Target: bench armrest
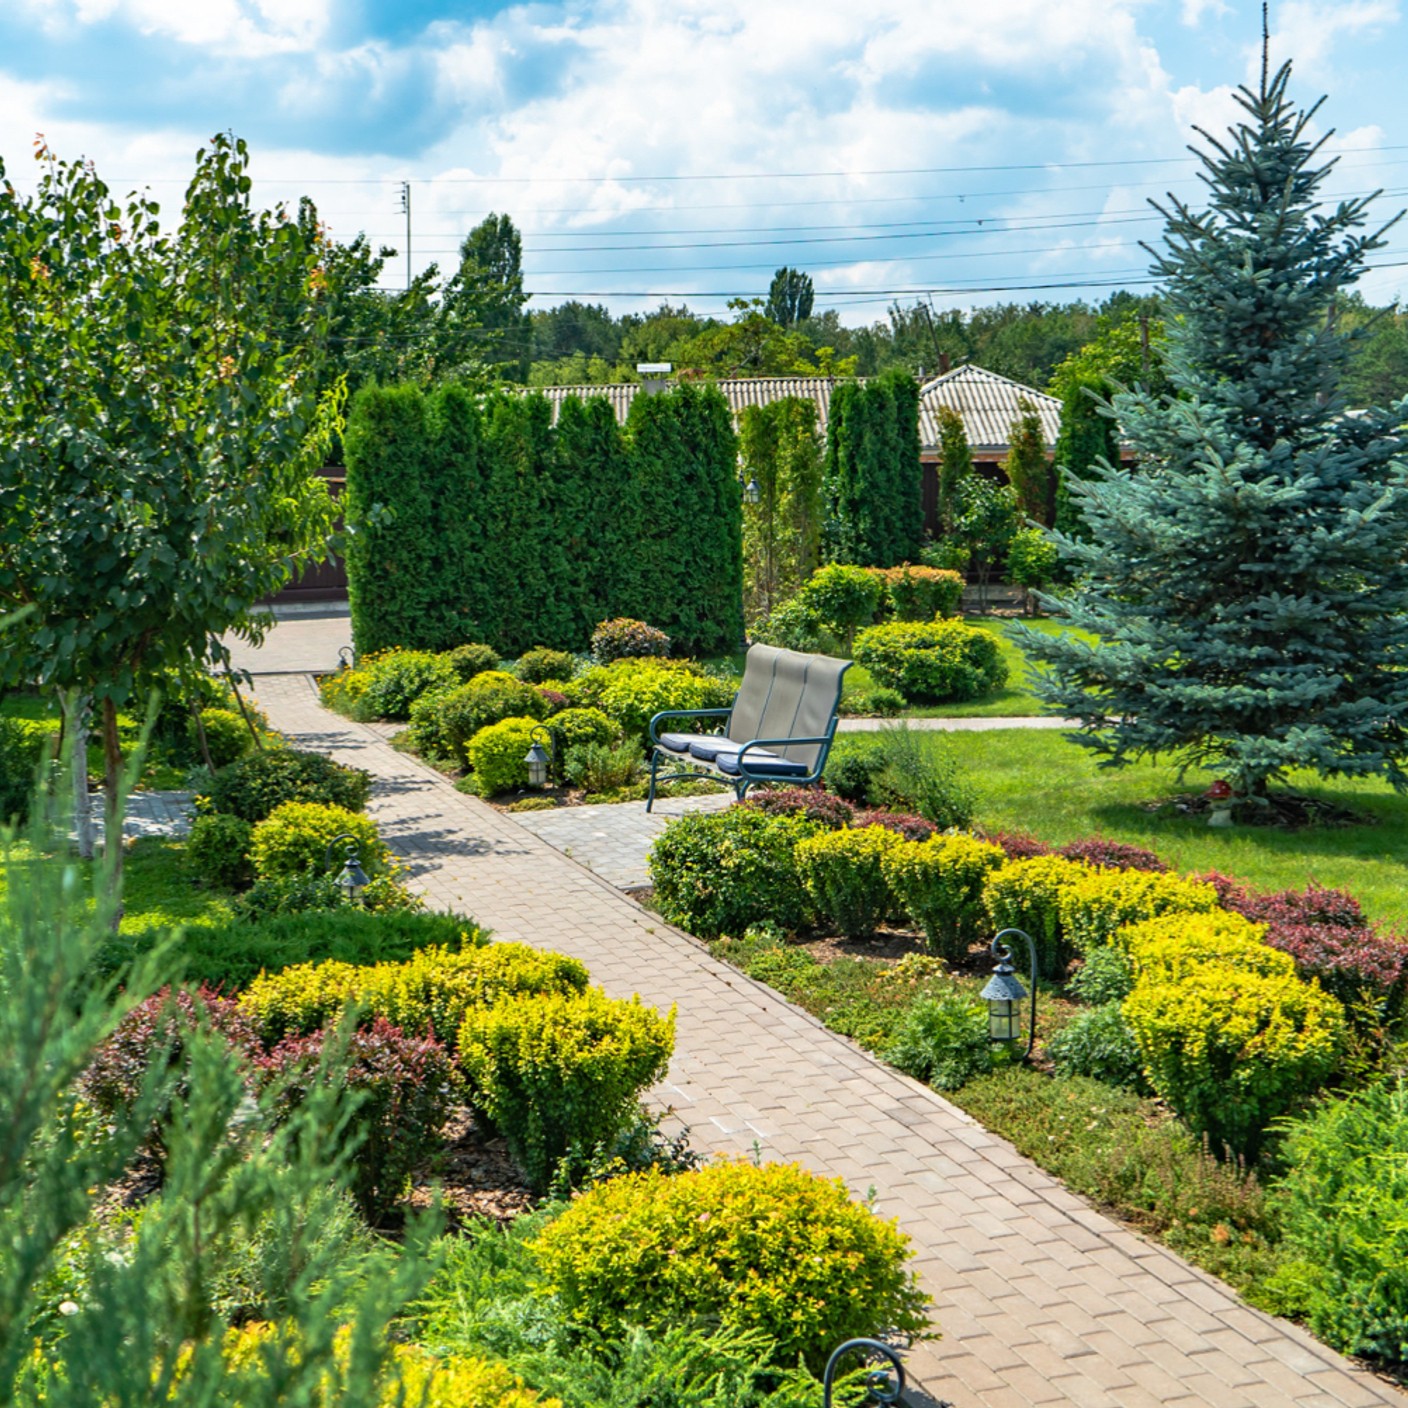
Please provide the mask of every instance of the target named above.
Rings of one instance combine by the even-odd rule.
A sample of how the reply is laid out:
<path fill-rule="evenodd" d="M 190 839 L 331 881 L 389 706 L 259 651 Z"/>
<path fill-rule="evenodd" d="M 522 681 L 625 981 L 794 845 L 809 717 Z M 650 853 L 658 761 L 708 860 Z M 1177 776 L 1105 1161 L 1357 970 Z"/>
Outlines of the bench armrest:
<path fill-rule="evenodd" d="M 650 719 L 649 730 L 650 743 L 657 746 L 660 741 L 657 734 L 657 726 L 662 720 L 669 719 L 719 717 L 729 717 L 732 712 L 732 705 L 728 708 L 722 708 L 698 710 L 669 710 L 658 713 Z"/>

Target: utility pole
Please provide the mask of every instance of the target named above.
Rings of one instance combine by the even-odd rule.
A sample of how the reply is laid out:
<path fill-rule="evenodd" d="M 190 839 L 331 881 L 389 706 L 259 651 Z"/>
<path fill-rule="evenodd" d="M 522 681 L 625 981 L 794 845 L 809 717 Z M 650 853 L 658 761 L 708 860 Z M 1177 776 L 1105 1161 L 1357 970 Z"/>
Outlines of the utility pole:
<path fill-rule="evenodd" d="M 408 292 L 412 283 L 412 253 L 411 249 L 412 229 L 412 211 L 411 184 L 408 180 L 402 182 L 401 198 L 406 220 L 406 285 Z"/>

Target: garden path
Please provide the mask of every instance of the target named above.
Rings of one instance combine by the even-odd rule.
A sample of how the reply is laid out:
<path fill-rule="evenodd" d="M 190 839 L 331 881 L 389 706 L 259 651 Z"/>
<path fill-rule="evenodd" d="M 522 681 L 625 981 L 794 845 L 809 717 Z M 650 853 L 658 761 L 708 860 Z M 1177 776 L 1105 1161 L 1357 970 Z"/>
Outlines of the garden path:
<path fill-rule="evenodd" d="M 308 676 L 257 679 L 257 694 L 273 725 L 299 743 L 371 770 L 378 778 L 370 811 L 430 903 L 474 916 L 502 938 L 552 948 L 581 958 L 606 991 L 678 1010 L 677 1051 L 666 1082 L 654 1094 L 690 1125 L 695 1146 L 713 1152 L 759 1150 L 842 1179 L 860 1196 L 873 1186 L 882 1215 L 897 1217 L 914 1242 L 917 1269 L 932 1295 L 943 1340 L 916 1348 L 909 1365 L 920 1386 L 962 1408 L 1005 1408 L 1048 1404 L 1087 1408 L 1364 1408 L 1405 1403 L 1402 1396 L 1285 1322 L 1248 1308 L 1224 1285 L 1103 1216 L 934 1092 L 884 1066 L 761 984 L 751 981 L 507 816 L 455 790 L 444 778 L 390 747 L 377 732 L 322 710 Z"/>

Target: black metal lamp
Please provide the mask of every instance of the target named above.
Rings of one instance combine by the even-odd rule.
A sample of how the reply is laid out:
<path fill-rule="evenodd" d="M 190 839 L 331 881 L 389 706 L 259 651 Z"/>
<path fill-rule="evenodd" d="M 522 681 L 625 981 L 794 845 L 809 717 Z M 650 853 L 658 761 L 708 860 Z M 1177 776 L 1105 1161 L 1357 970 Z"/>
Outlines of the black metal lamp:
<path fill-rule="evenodd" d="M 530 747 L 524 759 L 528 770 L 528 779 L 530 787 L 537 788 L 543 787 L 547 783 L 550 764 L 555 763 L 555 753 L 551 731 L 544 727 L 540 726 L 530 732 Z M 540 734 L 547 740 L 546 750 L 537 740 Z"/>
<path fill-rule="evenodd" d="M 991 952 L 998 961 L 993 975 L 979 996 L 988 1004 L 991 1042 L 1007 1044 L 1010 1050 L 1022 1035 L 1022 1004 L 1030 996 L 1031 1002 L 1026 1046 L 1018 1060 L 1025 1061 L 1031 1052 L 1035 1037 L 1037 964 L 1035 946 L 1030 936 L 1020 929 L 1008 928 L 997 934 L 991 942 Z M 1012 962 L 1012 949 L 1002 941 L 1010 935 L 1019 935 L 1027 942 L 1031 964 L 1030 973 L 1031 989 L 1030 994 L 1017 977 Z"/>
<path fill-rule="evenodd" d="M 329 842 L 325 852 L 325 869 L 331 869 L 333 847 L 343 844 L 343 867 L 336 879 L 348 904 L 357 905 L 362 902 L 363 893 L 370 878 L 362 867 L 360 855 L 360 843 L 357 838 L 349 833 L 343 833 Z"/>
<path fill-rule="evenodd" d="M 755 505 L 760 501 L 761 491 L 755 476 L 750 472 L 748 480 L 743 489 L 743 497 L 745 502 L 751 505 Z M 739 480 L 742 482 L 742 475 Z"/>

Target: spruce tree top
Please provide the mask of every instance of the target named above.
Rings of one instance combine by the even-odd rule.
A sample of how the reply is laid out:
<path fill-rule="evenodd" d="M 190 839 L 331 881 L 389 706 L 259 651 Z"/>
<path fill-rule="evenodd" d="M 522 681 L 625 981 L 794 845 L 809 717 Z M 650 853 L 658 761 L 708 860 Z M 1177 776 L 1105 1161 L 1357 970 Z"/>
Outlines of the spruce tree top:
<path fill-rule="evenodd" d="M 1211 202 L 1200 214 L 1173 200 L 1167 211 L 1166 249 L 1155 255 L 1170 315 L 1167 368 L 1177 397 L 1121 392 L 1110 403 L 1140 465 L 1127 473 L 1102 462 L 1091 481 L 1069 481 L 1091 533 L 1089 542 L 1054 536 L 1079 578 L 1073 591 L 1046 604 L 1071 624 L 1100 636 L 1099 648 L 1024 632 L 1024 645 L 1051 670 L 1038 690 L 1048 707 L 1082 721 L 1081 741 L 1117 765 L 1143 756 L 1174 753 L 1181 761 L 1225 768 L 1239 793 L 1255 796 L 1294 767 L 1311 768 L 1323 775 L 1380 775 L 1407 787 L 1408 651 L 1408 442 L 1401 430 L 1408 408 L 1348 412 L 1338 388 L 1353 335 L 1336 331 L 1331 314 L 1337 294 L 1355 281 L 1383 234 L 1364 235 L 1368 199 L 1322 209 L 1317 196 L 1333 164 L 1316 164 L 1320 145 L 1306 136 L 1312 112 L 1296 113 L 1286 97 L 1290 65 L 1237 97 L 1248 118 L 1202 157 Z"/>

